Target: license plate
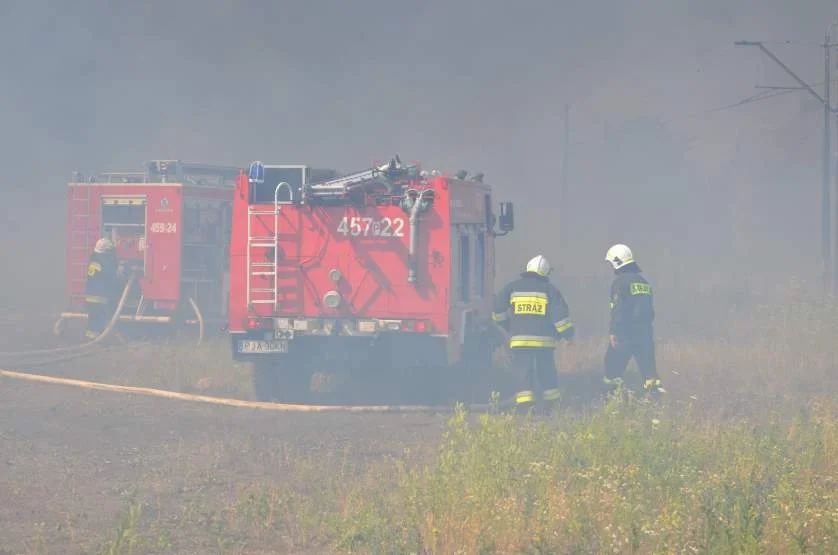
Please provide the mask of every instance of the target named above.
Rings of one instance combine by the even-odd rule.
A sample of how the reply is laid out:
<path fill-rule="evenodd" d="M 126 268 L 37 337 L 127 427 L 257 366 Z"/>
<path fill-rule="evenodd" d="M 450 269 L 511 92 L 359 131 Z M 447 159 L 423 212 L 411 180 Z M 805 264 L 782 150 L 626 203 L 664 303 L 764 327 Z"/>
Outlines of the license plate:
<path fill-rule="evenodd" d="M 238 340 L 238 352 L 244 354 L 277 353 L 288 353 L 289 342 L 286 340 L 273 340 L 269 341 L 265 340 Z"/>

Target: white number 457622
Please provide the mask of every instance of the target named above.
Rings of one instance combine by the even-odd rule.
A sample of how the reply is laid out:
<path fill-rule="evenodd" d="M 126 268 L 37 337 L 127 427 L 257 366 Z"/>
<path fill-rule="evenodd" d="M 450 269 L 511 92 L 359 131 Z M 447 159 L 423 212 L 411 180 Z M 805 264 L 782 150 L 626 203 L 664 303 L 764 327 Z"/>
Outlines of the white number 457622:
<path fill-rule="evenodd" d="M 379 220 L 368 217 L 343 217 L 340 222 L 337 228 L 338 233 L 344 236 L 365 236 L 388 237 L 403 237 L 405 222 L 403 218 L 394 218 L 384 217 Z"/>

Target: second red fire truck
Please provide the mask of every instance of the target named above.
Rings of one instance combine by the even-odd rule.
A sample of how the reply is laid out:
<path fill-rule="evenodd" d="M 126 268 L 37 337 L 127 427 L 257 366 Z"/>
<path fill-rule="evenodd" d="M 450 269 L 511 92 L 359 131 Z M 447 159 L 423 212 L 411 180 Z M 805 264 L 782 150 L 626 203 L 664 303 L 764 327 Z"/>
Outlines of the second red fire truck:
<path fill-rule="evenodd" d="M 97 239 L 107 237 L 115 243 L 117 257 L 138 281 L 120 317 L 120 323 L 157 324 L 178 327 L 185 325 L 200 329 L 206 323 L 226 321 L 229 283 L 229 244 L 234 183 L 243 170 L 239 168 L 171 160 L 155 160 L 147 163 L 142 171 L 106 172 L 86 177 L 76 174 L 68 186 L 68 210 L 66 254 L 66 310 L 60 315 L 54 330 L 60 334 L 67 319 L 85 318 L 84 297 L 87 265 Z"/>

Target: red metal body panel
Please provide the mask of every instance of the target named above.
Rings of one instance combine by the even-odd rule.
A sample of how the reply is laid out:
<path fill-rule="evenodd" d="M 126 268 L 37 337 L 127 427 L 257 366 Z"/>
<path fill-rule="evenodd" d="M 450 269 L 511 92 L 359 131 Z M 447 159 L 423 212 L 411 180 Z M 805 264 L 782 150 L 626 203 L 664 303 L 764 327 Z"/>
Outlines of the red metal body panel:
<path fill-rule="evenodd" d="M 276 220 L 279 224 L 279 253 L 277 262 L 279 305 L 277 312 L 271 304 L 247 305 L 247 177 L 242 177 L 237 185 L 231 246 L 231 278 L 230 331 L 243 331 L 248 317 L 252 315 L 319 318 L 427 319 L 432 323 L 433 333 L 446 334 L 448 330 L 448 313 L 450 262 L 450 229 L 447 181 L 443 178 L 412 185 L 418 189 L 433 188 L 436 194 L 434 208 L 420 217 L 416 247 L 417 269 L 417 285 L 408 282 L 409 215 L 397 206 L 282 206 Z M 273 233 L 275 217 L 270 214 L 250 215 L 252 235 L 269 236 Z M 326 306 L 323 298 L 331 290 L 338 291 L 345 301 L 336 310 Z M 253 277 L 252 289 L 271 288 L 271 276 Z M 251 262 L 268 261 L 270 248 L 252 250 Z M 338 282 L 333 281 L 331 274 L 336 269 L 342 277 Z"/>
<path fill-rule="evenodd" d="M 125 174 L 140 182 L 70 182 L 68 193 L 66 276 L 65 289 L 68 306 L 75 310 L 82 310 L 87 264 L 96 240 L 108 232 L 115 241 L 118 259 L 127 262 L 138 270 L 139 294 L 151 309 L 171 313 L 190 296 L 197 300 L 200 294 L 212 294 L 212 299 L 202 301 L 213 311 L 224 305 L 226 294 L 216 290 L 222 281 L 222 269 L 210 266 L 205 275 L 185 275 L 184 258 L 188 246 L 213 252 L 226 268 L 229 223 L 223 223 L 224 215 L 229 220 L 233 194 L 232 186 L 210 186 L 176 182 L 143 181 L 142 174 Z"/>
<path fill-rule="evenodd" d="M 445 337 L 449 363 L 458 360 L 463 347 L 490 318 L 494 276 L 494 240 L 491 189 L 483 183 L 438 176 L 412 181 L 405 189 L 434 190 L 434 201 L 431 209 L 419 216 L 415 255 L 417 283 L 408 282 L 410 227 L 409 213 L 392 202 L 368 202 L 360 207 L 349 204 L 330 206 L 284 203 L 275 214 L 272 205 L 249 206 L 251 184 L 246 176 L 241 176 L 236 185 L 231 243 L 229 330 L 232 334 L 250 332 L 248 324 L 253 317 L 300 319 L 332 319 L 429 320 L 429 333 Z M 339 292 L 343 301 L 337 309 L 327 307 L 325 296 L 331 291 Z M 274 267 L 277 281 L 276 307 L 270 300 Z M 273 238 L 277 228 L 275 249 L 267 239 L 259 247 L 259 238 Z M 264 276 L 249 270 L 255 264 L 265 269 Z M 339 272 L 340 280 L 334 281 L 333 273 Z M 277 252 L 275 265 L 272 257 Z"/>
<path fill-rule="evenodd" d="M 84 292 L 85 268 L 96 239 L 102 236 L 102 213 L 99 209 L 107 198 L 141 198 L 145 200 L 146 219 L 143 239 L 138 241 L 127 237 L 116 239 L 117 256 L 120 260 L 145 261 L 142 276 L 139 281 L 142 292 L 146 299 L 177 302 L 180 296 L 181 238 L 182 220 L 181 202 L 183 191 L 181 184 L 151 185 L 147 184 L 73 183 L 70 187 L 71 202 L 68 217 L 68 234 L 69 244 L 67 294 L 78 303 Z M 86 196 L 78 190 L 82 188 L 88 189 L 90 211 L 87 217 L 79 210 L 80 198 Z M 73 231 L 74 219 L 87 219 L 87 224 L 83 230 L 88 235 L 85 242 L 84 233 L 77 227 Z"/>

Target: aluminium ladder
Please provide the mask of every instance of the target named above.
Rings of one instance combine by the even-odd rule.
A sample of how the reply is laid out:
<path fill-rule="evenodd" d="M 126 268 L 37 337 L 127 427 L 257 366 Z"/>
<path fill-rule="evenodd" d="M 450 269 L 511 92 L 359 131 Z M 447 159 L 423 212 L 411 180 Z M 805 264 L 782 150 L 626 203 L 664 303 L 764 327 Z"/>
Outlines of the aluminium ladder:
<path fill-rule="evenodd" d="M 279 248 L 279 217 L 282 205 L 293 204 L 293 190 L 287 182 L 280 182 L 276 187 L 274 196 L 273 209 L 269 210 L 248 204 L 247 241 L 246 264 L 247 268 L 246 297 L 248 309 L 252 309 L 254 305 L 263 304 L 273 305 L 273 311 L 275 315 L 279 307 L 279 285 L 277 275 L 277 256 Z M 258 219 L 264 224 L 261 216 L 273 216 L 272 234 L 259 236 L 253 234 L 253 225 L 254 219 Z M 253 254 L 255 249 L 268 249 L 270 261 L 253 261 Z M 254 287 L 254 278 L 262 279 L 267 278 L 270 283 L 270 287 Z M 279 201 L 279 192 L 283 187 L 287 187 L 289 194 L 289 201 Z"/>

